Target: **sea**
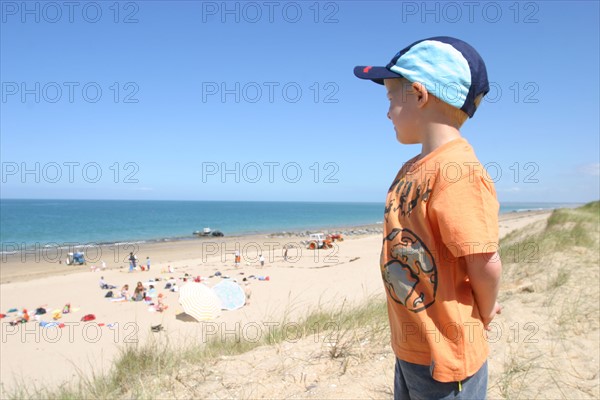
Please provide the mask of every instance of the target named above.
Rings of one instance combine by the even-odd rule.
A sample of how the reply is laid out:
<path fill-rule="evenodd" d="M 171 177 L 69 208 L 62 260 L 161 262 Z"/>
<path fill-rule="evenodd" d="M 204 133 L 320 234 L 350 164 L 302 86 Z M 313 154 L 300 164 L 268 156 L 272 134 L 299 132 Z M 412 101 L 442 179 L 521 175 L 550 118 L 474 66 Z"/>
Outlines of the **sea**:
<path fill-rule="evenodd" d="M 12 253 L 16 247 L 21 249 L 36 246 L 44 247 L 133 243 L 192 239 L 194 231 L 201 231 L 205 228 L 222 231 L 225 236 L 264 233 L 274 233 L 333 228 L 382 223 L 384 203 L 302 202 L 257 202 L 201 201 L 101 200 L 60 200 L 0 199 L 0 252 Z M 529 210 L 539 210 L 579 206 L 575 203 L 503 203 L 499 212 L 505 213 Z"/>

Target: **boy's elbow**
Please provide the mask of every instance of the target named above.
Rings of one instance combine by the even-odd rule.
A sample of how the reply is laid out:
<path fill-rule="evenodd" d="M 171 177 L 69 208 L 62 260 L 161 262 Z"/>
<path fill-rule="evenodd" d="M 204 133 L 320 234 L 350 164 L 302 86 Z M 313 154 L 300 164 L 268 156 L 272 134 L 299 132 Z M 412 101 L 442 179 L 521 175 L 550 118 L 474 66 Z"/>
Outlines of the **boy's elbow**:
<path fill-rule="evenodd" d="M 499 254 L 496 252 L 494 253 L 486 253 L 471 257 L 467 256 L 466 259 L 467 268 L 469 277 L 474 278 L 480 277 L 489 279 L 498 280 L 500 279 L 502 272 L 502 265 Z"/>
<path fill-rule="evenodd" d="M 500 280 L 502 272 L 502 264 L 498 256 L 498 259 L 494 261 L 490 261 L 486 266 L 486 269 L 491 277 L 497 280 Z"/>

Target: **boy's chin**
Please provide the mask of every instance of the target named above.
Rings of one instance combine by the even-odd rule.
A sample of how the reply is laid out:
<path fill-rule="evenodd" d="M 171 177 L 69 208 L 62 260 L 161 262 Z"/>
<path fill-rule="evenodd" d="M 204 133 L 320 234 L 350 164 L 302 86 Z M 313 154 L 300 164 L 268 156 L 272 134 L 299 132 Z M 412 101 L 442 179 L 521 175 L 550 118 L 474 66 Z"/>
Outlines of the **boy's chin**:
<path fill-rule="evenodd" d="M 404 144 L 413 144 L 413 142 L 409 140 L 407 140 L 407 138 L 402 136 L 401 134 L 397 133 L 396 134 L 396 138 L 399 143 Z"/>
<path fill-rule="evenodd" d="M 400 133 L 399 131 L 395 129 L 396 137 L 397 141 L 402 144 L 408 145 L 411 144 L 415 144 L 420 143 L 413 137 L 411 137 L 405 134 Z"/>

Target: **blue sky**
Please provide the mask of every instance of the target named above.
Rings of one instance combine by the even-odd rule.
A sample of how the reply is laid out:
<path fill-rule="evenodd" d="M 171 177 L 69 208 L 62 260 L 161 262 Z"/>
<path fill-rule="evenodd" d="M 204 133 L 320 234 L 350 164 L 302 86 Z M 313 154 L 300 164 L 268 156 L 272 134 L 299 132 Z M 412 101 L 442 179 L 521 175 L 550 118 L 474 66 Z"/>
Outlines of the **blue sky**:
<path fill-rule="evenodd" d="M 420 152 L 420 147 L 397 144 L 391 123 L 386 117 L 387 101 L 383 87 L 353 77 L 354 65 L 385 65 L 398 50 L 421 38 L 442 35 L 456 36 L 472 44 L 486 60 L 492 91 L 462 132 L 496 181 L 499 201 L 585 202 L 599 198 L 599 5 L 596 1 L 492 2 L 395 2 L 391 1 L 267 2 L 134 1 L 130 2 L 25 2 L 1 1 L 1 83 L 0 153 L 2 164 L 1 198 L 14 198 L 350 201 L 381 201 L 402 162 Z"/>

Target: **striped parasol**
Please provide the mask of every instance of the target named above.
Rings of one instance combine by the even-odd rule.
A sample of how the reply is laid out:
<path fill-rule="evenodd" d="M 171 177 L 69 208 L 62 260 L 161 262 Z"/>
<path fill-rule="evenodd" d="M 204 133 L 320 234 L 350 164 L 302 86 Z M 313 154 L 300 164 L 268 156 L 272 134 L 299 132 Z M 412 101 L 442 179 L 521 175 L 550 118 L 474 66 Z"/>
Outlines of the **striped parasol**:
<path fill-rule="evenodd" d="M 179 301 L 185 313 L 200 321 L 211 320 L 216 318 L 220 315 L 221 309 L 221 301 L 211 289 L 202 283 L 190 282 L 181 287 L 179 291 Z"/>

